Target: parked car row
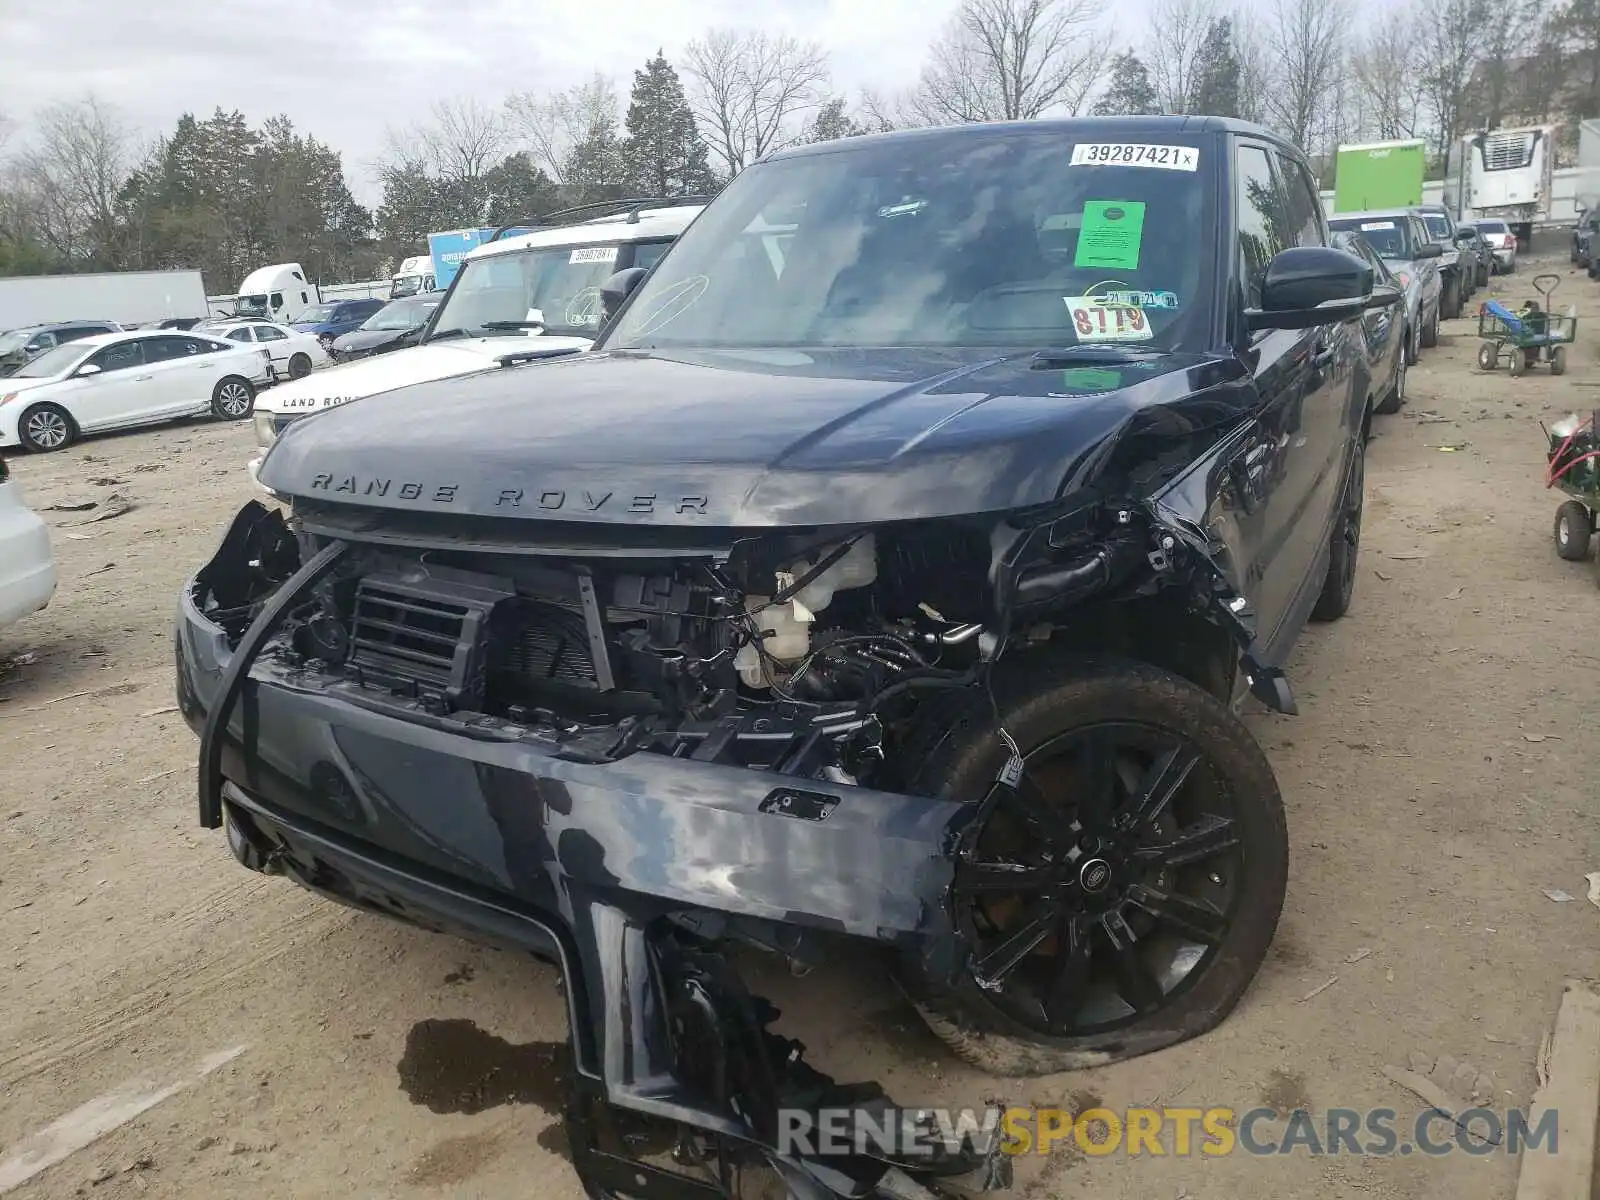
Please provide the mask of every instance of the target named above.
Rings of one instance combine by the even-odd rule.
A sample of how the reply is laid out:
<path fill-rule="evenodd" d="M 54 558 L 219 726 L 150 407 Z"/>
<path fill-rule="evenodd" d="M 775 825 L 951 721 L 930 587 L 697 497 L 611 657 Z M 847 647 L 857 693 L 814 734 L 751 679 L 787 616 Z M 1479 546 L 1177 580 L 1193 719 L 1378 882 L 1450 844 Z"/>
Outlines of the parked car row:
<path fill-rule="evenodd" d="M 162 422 L 207 413 L 224 420 L 248 420 L 253 414 L 256 388 L 272 380 L 269 350 L 197 333 L 135 331 L 97 334 L 61 344 L 38 355 L 0 382 L 0 448 L 21 447 L 37 453 L 61 450 L 83 434 Z"/>

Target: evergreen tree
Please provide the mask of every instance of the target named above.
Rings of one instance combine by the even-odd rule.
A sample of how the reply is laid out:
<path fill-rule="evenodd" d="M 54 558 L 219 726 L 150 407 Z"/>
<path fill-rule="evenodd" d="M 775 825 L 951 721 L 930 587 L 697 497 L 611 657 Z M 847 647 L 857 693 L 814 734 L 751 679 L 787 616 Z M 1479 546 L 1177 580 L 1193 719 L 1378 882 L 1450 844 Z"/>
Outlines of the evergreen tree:
<path fill-rule="evenodd" d="M 1230 18 L 1222 17 L 1211 21 L 1196 56 L 1194 67 L 1194 80 L 1187 110 L 1190 114 L 1238 117 L 1241 109 L 1239 86 L 1242 65 L 1236 48 Z"/>
<path fill-rule="evenodd" d="M 807 128 L 804 140 L 810 144 L 859 135 L 867 131 L 847 113 L 845 98 L 836 96 L 825 102 L 819 109 Z"/>
<path fill-rule="evenodd" d="M 1106 91 L 1092 109 L 1093 115 L 1152 115 L 1161 112 L 1155 89 L 1144 62 L 1132 51 L 1117 54 L 1113 59 Z"/>
<path fill-rule="evenodd" d="M 619 157 L 627 190 L 639 195 L 666 196 L 706 193 L 715 187 L 705 147 L 676 72 L 659 49 L 657 55 L 635 74 L 629 108 L 625 119 L 626 137 L 621 146 L 587 137 L 573 152 L 585 151 L 589 158 L 582 161 L 585 175 L 593 170 L 590 159 L 602 162 L 608 151 Z M 589 182 L 588 178 L 571 178 L 571 182 Z"/>

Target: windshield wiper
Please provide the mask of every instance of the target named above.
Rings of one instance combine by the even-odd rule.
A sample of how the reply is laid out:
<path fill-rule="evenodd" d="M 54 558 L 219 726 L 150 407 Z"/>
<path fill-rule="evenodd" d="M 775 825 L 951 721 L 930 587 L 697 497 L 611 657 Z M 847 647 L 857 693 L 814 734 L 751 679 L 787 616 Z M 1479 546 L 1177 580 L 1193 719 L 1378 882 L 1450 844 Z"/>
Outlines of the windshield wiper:
<path fill-rule="evenodd" d="M 435 331 L 427 340 L 431 342 L 450 338 L 463 337 L 469 336 L 468 331 L 462 328 L 455 328 L 442 331 Z"/>
<path fill-rule="evenodd" d="M 1033 367 L 1048 369 L 1060 364 L 1099 364 L 1114 365 L 1145 361 L 1162 356 L 1164 352 L 1116 344 L 1094 344 L 1090 343 L 1064 347 L 1043 348 L 1033 355 Z"/>
<path fill-rule="evenodd" d="M 483 323 L 480 327 L 486 330 L 495 331 L 517 331 L 525 329 L 536 328 L 543 329 L 547 327 L 543 321 L 528 321 L 496 320 Z"/>

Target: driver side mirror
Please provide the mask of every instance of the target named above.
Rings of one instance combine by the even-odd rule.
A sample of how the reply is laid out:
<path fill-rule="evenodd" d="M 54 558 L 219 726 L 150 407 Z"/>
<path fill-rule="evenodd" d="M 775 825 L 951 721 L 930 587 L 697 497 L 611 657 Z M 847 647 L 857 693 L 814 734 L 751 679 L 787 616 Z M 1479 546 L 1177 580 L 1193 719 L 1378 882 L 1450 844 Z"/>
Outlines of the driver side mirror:
<path fill-rule="evenodd" d="M 96 375 L 102 372 L 102 368 L 98 365 L 92 363 L 88 363 L 79 368 L 75 374 L 79 377 L 86 377 Z"/>
<path fill-rule="evenodd" d="M 1460 242 L 1469 243 L 1475 240 L 1475 234 L 1470 230 L 1458 230 L 1455 235 L 1455 241 Z"/>
<path fill-rule="evenodd" d="M 1416 250 L 1414 257 L 1419 260 L 1442 257 L 1443 248 L 1439 242 L 1429 242 L 1419 246 Z"/>
<path fill-rule="evenodd" d="M 1290 247 L 1276 254 L 1268 265 L 1261 286 L 1261 308 L 1245 310 L 1248 329 L 1302 329 L 1357 318 L 1369 307 L 1379 307 L 1394 303 L 1395 293 L 1374 293 L 1372 267 L 1360 258 L 1337 249 L 1322 246 Z"/>
<path fill-rule="evenodd" d="M 600 289 L 603 305 L 600 325 L 605 325 L 638 286 L 648 272 L 648 268 L 632 267 L 615 273 L 602 284 Z"/>

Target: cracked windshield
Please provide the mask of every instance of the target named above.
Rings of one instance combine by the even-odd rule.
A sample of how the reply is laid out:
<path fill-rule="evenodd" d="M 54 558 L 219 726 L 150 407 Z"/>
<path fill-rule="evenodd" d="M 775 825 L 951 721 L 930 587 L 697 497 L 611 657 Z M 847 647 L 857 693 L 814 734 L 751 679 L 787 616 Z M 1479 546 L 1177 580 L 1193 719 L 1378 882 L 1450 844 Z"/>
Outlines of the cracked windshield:
<path fill-rule="evenodd" d="M 550 333 L 572 336 L 592 336 L 598 329 L 602 312 L 601 286 L 615 270 L 618 246 L 567 246 L 534 249 L 469 260 L 437 320 L 432 339 Z"/>

